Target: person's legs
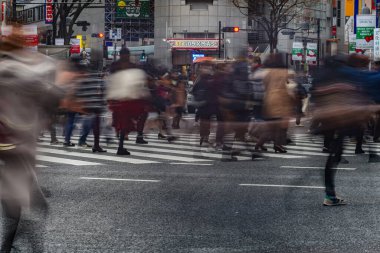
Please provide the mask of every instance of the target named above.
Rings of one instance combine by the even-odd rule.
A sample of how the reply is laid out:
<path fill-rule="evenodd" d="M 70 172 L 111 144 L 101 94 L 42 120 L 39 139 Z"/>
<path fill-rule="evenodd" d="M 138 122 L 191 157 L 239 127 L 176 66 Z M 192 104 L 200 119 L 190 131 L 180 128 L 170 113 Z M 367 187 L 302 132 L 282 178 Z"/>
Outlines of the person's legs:
<path fill-rule="evenodd" d="M 3 200 L 1 201 L 2 209 L 2 215 L 3 217 L 2 228 L 1 243 L 0 252 L 5 253 L 11 252 L 12 246 L 15 239 L 16 234 L 18 226 L 20 221 L 21 215 L 21 207 L 12 201 Z"/>
<path fill-rule="evenodd" d="M 148 114 L 146 111 L 139 116 L 137 123 L 137 134 L 136 143 L 141 144 L 147 144 L 148 142 L 144 140 L 143 132 L 146 120 L 147 120 Z"/>
<path fill-rule="evenodd" d="M 330 154 L 327 160 L 325 168 L 325 187 L 326 197 L 324 203 L 324 205 L 328 206 L 333 205 L 338 205 L 347 204 L 344 200 L 337 197 L 335 190 L 335 181 L 336 169 L 341 159 L 343 151 L 343 141 L 345 135 L 340 132 L 337 137 L 333 139 L 331 143 Z"/>
<path fill-rule="evenodd" d="M 201 146 L 203 142 L 208 142 L 208 140 L 210 133 L 210 117 L 211 117 L 210 113 L 208 113 L 207 109 L 203 109 L 199 111 L 200 127 L 200 135 L 201 141 L 200 139 L 200 144 Z"/>
<path fill-rule="evenodd" d="M 93 121 L 93 127 L 94 141 L 93 152 L 106 152 L 106 150 L 102 149 L 100 146 L 100 131 L 101 119 L 99 114 L 96 114 Z"/>
<path fill-rule="evenodd" d="M 71 136 L 74 129 L 74 125 L 76 113 L 74 112 L 68 112 L 67 114 L 67 118 L 65 128 L 65 143 L 63 144 L 73 146 L 70 141 L 71 140 Z"/>
<path fill-rule="evenodd" d="M 94 125 L 94 115 L 85 115 L 83 119 L 82 126 L 81 135 L 78 144 L 79 146 L 83 145 L 87 145 L 86 142 L 88 136 L 90 132 Z"/>
<path fill-rule="evenodd" d="M 58 140 L 56 136 L 56 130 L 55 125 L 57 122 L 57 115 L 54 113 L 53 113 L 50 115 L 48 128 L 50 133 L 51 139 L 51 144 L 57 144 L 58 142 Z"/>
<path fill-rule="evenodd" d="M 373 137 L 373 141 L 376 142 L 380 142 L 380 113 L 378 113 L 380 112 L 376 113 L 376 116 L 374 120 L 374 124 Z"/>
<path fill-rule="evenodd" d="M 324 134 L 324 143 L 323 152 L 327 152 L 326 153 L 330 152 L 331 144 L 334 137 L 335 132 L 330 130 L 329 131 L 325 131 Z"/>
<path fill-rule="evenodd" d="M 361 154 L 365 153 L 363 149 L 362 148 L 363 141 L 364 135 L 364 129 L 363 127 L 359 127 L 355 130 L 356 134 L 355 133 L 356 141 L 356 146 L 355 153 L 357 154 Z"/>
<path fill-rule="evenodd" d="M 219 110 L 216 115 L 217 122 L 216 139 L 216 143 L 217 145 L 221 145 L 223 144 L 224 134 L 224 125 L 223 116 L 221 112 Z"/>
<path fill-rule="evenodd" d="M 120 129 L 119 144 L 117 154 L 118 155 L 130 155 L 130 152 L 126 151 L 128 150 L 124 148 L 124 141 L 126 133 L 126 129 L 122 129 L 121 131 Z"/>

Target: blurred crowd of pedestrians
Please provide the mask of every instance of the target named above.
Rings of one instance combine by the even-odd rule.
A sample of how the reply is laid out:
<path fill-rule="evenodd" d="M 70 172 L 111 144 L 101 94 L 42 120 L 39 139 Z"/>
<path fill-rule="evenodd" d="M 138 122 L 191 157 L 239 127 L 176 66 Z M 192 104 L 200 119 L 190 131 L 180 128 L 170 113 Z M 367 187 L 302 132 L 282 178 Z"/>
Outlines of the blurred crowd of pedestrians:
<path fill-rule="evenodd" d="M 242 57 L 234 61 L 204 61 L 194 66 L 193 72 L 187 76 L 177 71 L 169 71 L 152 61 L 139 65 L 131 62 L 129 49 L 123 48 L 120 53 L 120 59 L 102 71 L 92 71 L 79 55 L 74 55 L 66 62 L 57 62 L 48 57 L 25 49 L 15 27 L 13 34 L 0 42 L 0 189 L 4 231 L 1 236 L 1 252 L 10 252 L 16 234 L 22 211 L 26 207 L 36 211 L 38 217 L 31 217 L 30 238 L 35 252 L 42 252 L 43 243 L 41 237 L 48 208 L 42 189 L 38 185 L 35 169 L 36 147 L 44 131 L 49 130 L 51 145 L 62 145 L 67 148 L 77 145 L 99 153 L 107 152 L 100 144 L 100 137 L 104 136 L 108 144 L 117 136 L 118 144 L 117 155 L 131 155 L 124 143 L 131 132 L 137 132 L 136 144 L 149 144 L 144 137 L 144 129 L 156 128 L 157 138 L 172 142 L 177 139 L 172 130 L 190 126 L 181 123 L 187 96 L 191 94 L 194 98 L 196 110 L 196 120 L 199 124 L 199 146 L 206 146 L 222 152 L 223 161 L 237 161 L 236 155 L 243 150 L 234 148 L 237 143 L 252 154 L 252 160 L 263 158 L 262 153 L 269 152 L 267 147 L 270 143 L 274 152 L 287 153 L 286 146 L 293 141 L 287 137 L 291 119 L 295 117 L 297 126 L 306 112 L 311 119 L 310 133 L 324 136 L 324 145 L 320 150 L 329 154 L 326 162 L 325 173 L 326 196 L 323 203 L 328 206 L 347 204 L 335 191 L 335 174 L 337 165 L 344 160 L 342 156 L 345 137 L 356 138 L 356 154 L 364 153 L 362 146 L 365 135 L 371 135 L 374 142 L 379 142 L 380 130 L 379 95 L 380 71 L 368 71 L 369 58 L 362 55 L 338 56 L 327 58 L 323 67 L 314 74 L 314 84 L 312 88 L 303 85 L 298 74 L 287 68 L 285 54 L 271 54 L 263 60 L 259 57 Z M 72 142 L 73 131 L 79 121 L 81 126 L 78 144 Z M 369 162 L 379 162 L 380 158 L 374 149 L 369 149 Z M 56 128 L 58 123 L 62 124 L 63 142 L 58 139 Z M 210 136 L 213 124 L 217 124 L 215 142 Z M 95 142 L 88 145 L 87 138 L 92 130 Z M 147 117 L 156 114 L 153 120 Z M 193 85 L 189 86 L 189 78 Z"/>

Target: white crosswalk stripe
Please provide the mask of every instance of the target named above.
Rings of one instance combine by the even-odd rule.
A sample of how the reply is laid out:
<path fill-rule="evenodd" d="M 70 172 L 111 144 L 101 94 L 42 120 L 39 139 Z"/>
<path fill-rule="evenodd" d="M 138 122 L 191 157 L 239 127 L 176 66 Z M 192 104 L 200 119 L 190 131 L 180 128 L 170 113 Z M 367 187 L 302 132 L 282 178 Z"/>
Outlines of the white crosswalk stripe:
<path fill-rule="evenodd" d="M 151 133 L 146 135 L 146 140 L 150 143 L 143 145 L 135 143 L 136 134 L 129 135 L 129 141 L 126 141 L 125 147 L 131 152 L 131 156 L 118 156 L 115 154 L 117 150 L 116 139 L 114 144 L 106 148 L 108 153 L 95 154 L 91 153 L 91 149 L 71 148 L 65 148 L 62 146 L 53 146 L 49 144 L 49 137 L 41 138 L 46 142 L 38 143 L 38 155 L 37 159 L 39 163 L 38 167 L 43 168 L 52 164 L 65 164 L 81 166 L 91 166 L 109 163 L 111 162 L 129 164 L 153 164 L 162 163 L 174 165 L 185 164 L 194 166 L 207 164 L 211 165 L 220 160 L 224 157 L 221 151 L 215 151 L 214 147 L 199 146 L 199 134 L 186 133 L 181 135 L 175 142 L 169 143 L 165 140 L 159 140 L 156 134 Z M 301 159 L 313 157 L 324 157 L 328 155 L 322 152 L 323 144 L 323 138 L 306 134 L 294 134 L 290 136 L 294 143 L 286 146 L 287 153 L 276 153 L 269 148 L 271 144 L 266 144 L 269 151 L 260 153 L 264 157 L 270 158 L 291 159 Z M 254 143 L 250 143 L 248 146 L 242 143 L 234 143 L 234 149 L 245 151 L 236 156 L 241 161 L 246 161 L 251 160 L 252 152 L 245 148 L 254 149 Z M 355 144 L 346 140 L 344 155 L 346 157 L 354 156 Z M 364 148 L 369 146 L 373 149 L 378 149 L 380 145 L 376 143 L 364 144 Z M 73 136 L 72 141 L 77 142 L 79 138 L 78 136 Z M 215 139 L 215 134 L 210 134 L 210 140 Z M 93 137 L 88 137 L 88 143 L 92 143 Z M 101 145 L 105 146 L 105 142 L 101 142 Z"/>

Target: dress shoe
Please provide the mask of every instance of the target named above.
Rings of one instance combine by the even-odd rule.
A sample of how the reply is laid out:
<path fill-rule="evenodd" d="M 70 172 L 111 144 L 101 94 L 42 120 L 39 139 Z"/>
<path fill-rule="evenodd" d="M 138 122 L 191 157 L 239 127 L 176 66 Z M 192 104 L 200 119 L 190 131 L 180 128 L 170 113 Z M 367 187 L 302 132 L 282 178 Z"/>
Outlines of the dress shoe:
<path fill-rule="evenodd" d="M 130 155 L 130 152 L 127 151 L 127 149 L 123 148 L 120 149 L 120 147 L 117 152 L 117 155 Z"/>
<path fill-rule="evenodd" d="M 360 148 L 361 149 L 356 149 L 355 152 L 355 154 L 363 154 L 366 152 L 364 150 Z"/>
<path fill-rule="evenodd" d="M 96 148 L 92 148 L 93 153 L 100 152 L 98 153 L 103 153 L 108 152 L 100 147 L 94 147 Z"/>
<path fill-rule="evenodd" d="M 160 133 L 158 135 L 158 139 L 165 139 L 168 138 L 164 135 Z"/>
<path fill-rule="evenodd" d="M 149 143 L 142 138 L 144 137 L 137 137 L 136 140 L 136 144 L 147 144 Z"/>

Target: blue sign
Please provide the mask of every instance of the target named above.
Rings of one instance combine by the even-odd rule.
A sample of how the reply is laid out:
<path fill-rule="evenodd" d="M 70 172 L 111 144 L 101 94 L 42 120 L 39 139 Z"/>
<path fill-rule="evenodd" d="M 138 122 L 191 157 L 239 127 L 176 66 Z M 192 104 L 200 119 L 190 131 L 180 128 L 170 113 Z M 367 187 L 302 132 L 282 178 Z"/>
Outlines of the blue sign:
<path fill-rule="evenodd" d="M 206 57 L 205 56 L 204 54 L 192 54 L 192 58 L 193 62 L 197 59 L 202 57 Z"/>

